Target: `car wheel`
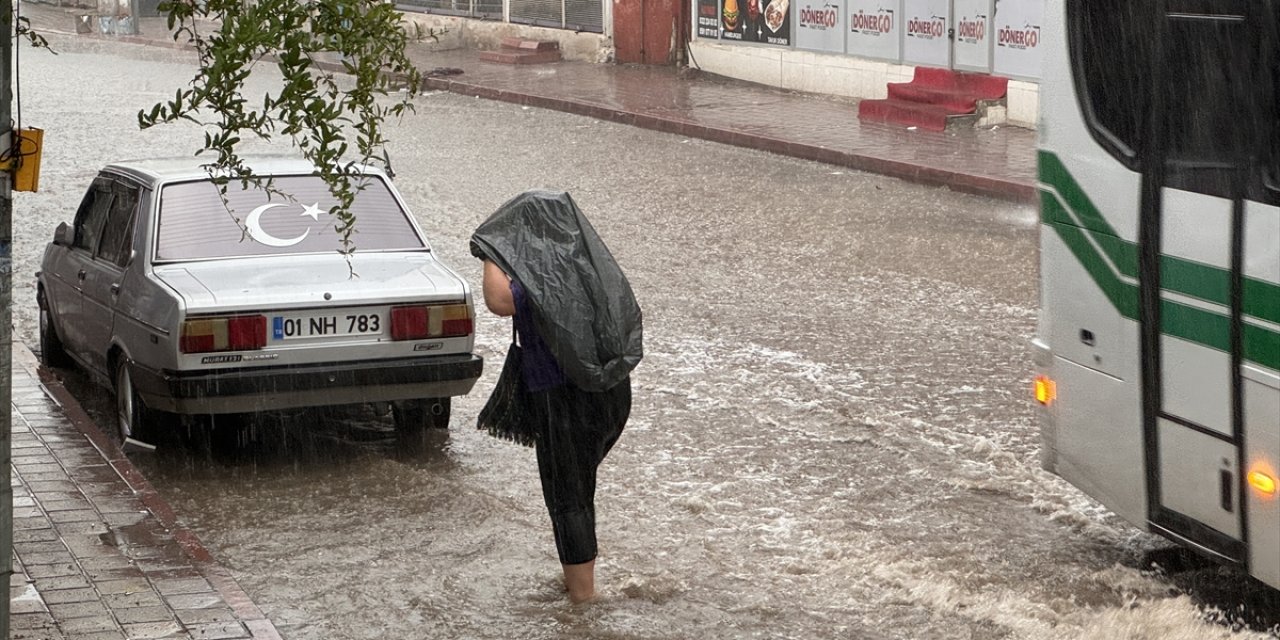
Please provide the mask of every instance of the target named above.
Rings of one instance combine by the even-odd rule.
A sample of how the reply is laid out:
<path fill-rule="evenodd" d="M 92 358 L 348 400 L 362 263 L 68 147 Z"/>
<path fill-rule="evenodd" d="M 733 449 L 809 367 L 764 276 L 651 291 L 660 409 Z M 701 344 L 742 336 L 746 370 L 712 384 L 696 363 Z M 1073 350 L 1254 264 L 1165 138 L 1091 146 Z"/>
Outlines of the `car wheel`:
<path fill-rule="evenodd" d="M 394 422 L 398 433 L 405 434 L 412 433 L 428 429 L 447 429 L 449 422 L 451 410 L 451 398 L 444 398 L 419 399 L 393 402 L 391 407 Z"/>
<path fill-rule="evenodd" d="M 40 362 L 47 367 L 67 367 L 71 365 L 71 361 L 53 325 L 51 314 L 43 292 L 38 296 L 39 318 Z"/>
<path fill-rule="evenodd" d="M 116 367 L 115 378 L 116 414 L 116 427 L 122 443 L 128 438 L 146 442 L 148 436 L 147 432 L 151 418 L 150 412 L 140 398 L 133 384 L 128 359 L 121 357 Z"/>

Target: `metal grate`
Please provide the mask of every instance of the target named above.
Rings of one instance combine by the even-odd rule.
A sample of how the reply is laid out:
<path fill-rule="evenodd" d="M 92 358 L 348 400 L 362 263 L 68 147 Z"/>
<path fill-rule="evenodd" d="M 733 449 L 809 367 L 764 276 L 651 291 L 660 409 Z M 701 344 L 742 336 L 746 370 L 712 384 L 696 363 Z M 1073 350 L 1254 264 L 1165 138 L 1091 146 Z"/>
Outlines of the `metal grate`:
<path fill-rule="evenodd" d="M 562 28 L 599 33 L 603 32 L 603 7 L 602 0 L 510 0 L 510 22 L 557 28 Z"/>
<path fill-rule="evenodd" d="M 567 27 L 579 30 L 599 33 L 603 33 L 603 6 L 601 0 L 564 0 Z"/>
<path fill-rule="evenodd" d="M 403 11 L 416 11 L 435 14 L 452 15 L 490 19 L 501 20 L 503 15 L 503 0 L 398 0 L 397 7 Z"/>
<path fill-rule="evenodd" d="M 564 27 L 562 7 L 562 0 L 510 0 L 510 22 L 550 27 Z"/>

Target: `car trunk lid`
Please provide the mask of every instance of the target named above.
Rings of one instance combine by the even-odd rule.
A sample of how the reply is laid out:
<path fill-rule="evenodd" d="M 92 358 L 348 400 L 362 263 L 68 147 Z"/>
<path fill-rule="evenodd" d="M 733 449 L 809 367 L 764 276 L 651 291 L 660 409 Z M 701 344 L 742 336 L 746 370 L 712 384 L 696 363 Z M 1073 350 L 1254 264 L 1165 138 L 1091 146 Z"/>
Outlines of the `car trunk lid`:
<path fill-rule="evenodd" d="M 463 281 L 445 268 L 426 251 L 419 254 L 356 254 L 347 259 L 340 255 L 308 255 L 157 265 L 153 271 L 156 277 L 182 297 L 188 314 L 227 313 L 251 311 L 303 309 L 320 306 L 348 306 L 463 300 L 467 291 Z"/>

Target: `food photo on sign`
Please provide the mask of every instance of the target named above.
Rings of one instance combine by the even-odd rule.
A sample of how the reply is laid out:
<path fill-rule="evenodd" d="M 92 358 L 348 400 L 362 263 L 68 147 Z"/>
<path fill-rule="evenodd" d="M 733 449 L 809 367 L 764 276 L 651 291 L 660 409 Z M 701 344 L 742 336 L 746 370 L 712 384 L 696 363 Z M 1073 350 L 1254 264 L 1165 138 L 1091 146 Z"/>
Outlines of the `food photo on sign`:
<path fill-rule="evenodd" d="M 771 44 L 790 45 L 791 39 L 790 0 L 748 0 L 748 2 L 758 2 L 761 6 L 757 7 L 756 17 L 748 31 L 748 39 L 753 41 Z"/>
<path fill-rule="evenodd" d="M 743 22 L 739 7 L 739 0 L 724 0 L 721 16 L 721 22 L 722 30 L 721 37 L 725 39 L 738 40 L 744 40 L 743 29 Z"/>

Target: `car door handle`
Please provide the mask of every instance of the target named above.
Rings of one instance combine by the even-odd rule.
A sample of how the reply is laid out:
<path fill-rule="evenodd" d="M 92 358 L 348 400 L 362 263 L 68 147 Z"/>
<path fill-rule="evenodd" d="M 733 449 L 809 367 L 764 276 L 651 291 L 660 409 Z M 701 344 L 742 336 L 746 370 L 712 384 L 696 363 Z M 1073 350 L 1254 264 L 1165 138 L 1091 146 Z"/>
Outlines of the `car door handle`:
<path fill-rule="evenodd" d="M 113 283 L 110 287 L 110 291 L 113 296 L 117 296 L 120 291 L 120 283 Z"/>
<path fill-rule="evenodd" d="M 78 271 L 78 279 L 83 281 L 86 277 L 86 272 L 83 268 Z"/>

